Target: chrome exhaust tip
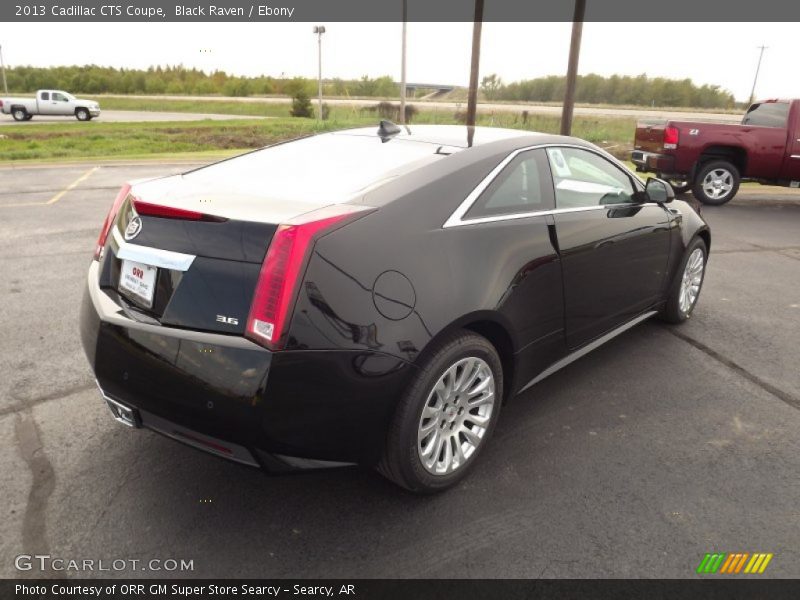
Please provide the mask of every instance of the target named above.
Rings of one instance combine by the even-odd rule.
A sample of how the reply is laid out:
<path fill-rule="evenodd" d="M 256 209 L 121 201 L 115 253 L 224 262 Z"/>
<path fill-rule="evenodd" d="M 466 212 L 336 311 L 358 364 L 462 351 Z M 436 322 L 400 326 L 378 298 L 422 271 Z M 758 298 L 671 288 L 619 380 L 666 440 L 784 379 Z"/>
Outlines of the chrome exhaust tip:
<path fill-rule="evenodd" d="M 137 428 L 141 427 L 139 418 L 136 410 L 121 403 L 108 396 L 103 390 L 101 386 L 96 382 L 99 390 L 103 398 L 106 402 L 115 420 L 122 424 L 133 428 Z"/>

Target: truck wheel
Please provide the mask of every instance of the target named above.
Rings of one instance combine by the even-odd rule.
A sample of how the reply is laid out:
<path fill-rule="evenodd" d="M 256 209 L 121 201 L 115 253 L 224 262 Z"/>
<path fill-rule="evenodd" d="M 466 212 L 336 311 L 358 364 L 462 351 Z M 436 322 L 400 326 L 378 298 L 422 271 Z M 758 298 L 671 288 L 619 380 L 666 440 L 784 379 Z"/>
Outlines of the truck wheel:
<path fill-rule="evenodd" d="M 31 121 L 34 115 L 30 114 L 27 114 L 24 119 L 26 121 Z"/>
<path fill-rule="evenodd" d="M 27 115 L 27 111 L 21 107 L 12 109 L 12 115 L 15 121 L 24 121 Z"/>
<path fill-rule="evenodd" d="M 75 115 L 78 121 L 90 121 L 91 117 L 87 109 L 83 108 L 79 108 L 75 110 Z"/>
<path fill-rule="evenodd" d="M 726 203 L 736 195 L 740 184 L 740 175 L 738 169 L 729 162 L 722 160 L 713 160 L 702 165 L 698 172 L 692 189 L 694 196 L 704 204 L 718 206 Z"/>

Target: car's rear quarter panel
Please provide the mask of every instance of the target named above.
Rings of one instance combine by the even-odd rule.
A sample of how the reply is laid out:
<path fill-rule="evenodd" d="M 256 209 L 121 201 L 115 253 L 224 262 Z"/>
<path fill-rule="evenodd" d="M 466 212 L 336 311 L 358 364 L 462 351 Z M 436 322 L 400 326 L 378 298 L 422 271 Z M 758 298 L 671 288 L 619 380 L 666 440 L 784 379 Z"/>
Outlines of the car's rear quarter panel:
<path fill-rule="evenodd" d="M 378 211 L 318 241 L 301 287 L 290 330 L 290 346 L 296 348 L 339 348 L 371 350 L 414 362 L 433 339 L 450 329 L 477 321 L 494 321 L 508 333 L 514 351 L 527 350 L 531 353 L 523 363 L 530 369 L 544 368 L 563 341 L 553 334 L 561 331 L 563 302 L 558 257 L 550 242 L 545 216 L 469 226 L 442 228 L 446 220 L 470 192 L 516 145 L 504 145 L 491 151 L 475 148 L 473 157 L 455 155 L 446 159 L 451 163 L 432 165 L 396 183 L 388 184 L 363 201 L 381 204 Z M 380 274 L 390 270 L 402 273 L 413 285 L 415 304 L 404 319 L 387 318 L 376 307 L 373 287 Z M 548 351 L 542 354 L 536 342 L 548 343 Z"/>

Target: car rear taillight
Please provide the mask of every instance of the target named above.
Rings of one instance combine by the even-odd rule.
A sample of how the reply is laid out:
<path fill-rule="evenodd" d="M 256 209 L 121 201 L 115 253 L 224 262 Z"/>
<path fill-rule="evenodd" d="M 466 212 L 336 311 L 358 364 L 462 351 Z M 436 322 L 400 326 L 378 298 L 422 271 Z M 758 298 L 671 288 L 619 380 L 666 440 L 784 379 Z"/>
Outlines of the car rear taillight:
<path fill-rule="evenodd" d="M 133 202 L 133 206 L 137 214 L 141 216 L 151 216 L 165 218 L 200 221 L 221 222 L 227 221 L 227 218 L 210 215 L 200 212 L 155 204 L 135 199 Z"/>
<path fill-rule="evenodd" d="M 131 186 L 126 183 L 121 189 L 114 201 L 107 215 L 100 232 L 94 253 L 94 260 L 100 259 L 109 233 L 121 206 L 129 194 Z"/>
<path fill-rule="evenodd" d="M 663 145 L 665 149 L 676 149 L 679 141 L 679 132 L 678 128 L 672 126 L 668 126 L 664 128 L 663 141 Z"/>
<path fill-rule="evenodd" d="M 272 350 L 280 350 L 285 344 L 285 335 L 298 290 L 312 249 L 316 240 L 328 233 L 364 216 L 375 208 L 350 205 L 333 205 L 312 212 L 278 226 L 267 251 L 260 273 L 248 317 L 245 336 Z"/>

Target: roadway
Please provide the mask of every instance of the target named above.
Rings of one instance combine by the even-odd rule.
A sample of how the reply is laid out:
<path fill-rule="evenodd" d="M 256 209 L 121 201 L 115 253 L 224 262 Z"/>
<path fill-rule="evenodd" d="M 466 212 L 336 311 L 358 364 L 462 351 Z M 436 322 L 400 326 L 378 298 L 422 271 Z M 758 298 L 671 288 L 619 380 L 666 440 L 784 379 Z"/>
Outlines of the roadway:
<path fill-rule="evenodd" d="M 705 120 L 737 123 L 741 121 L 741 114 L 720 113 L 691 110 L 630 107 L 590 106 L 575 106 L 575 115 L 587 116 L 620 117 L 651 119 Z M 201 102 L 215 100 L 255 104 L 261 103 L 274 104 L 289 104 L 289 98 L 283 97 L 220 97 L 198 96 L 163 96 L 141 95 L 120 96 L 108 95 L 108 97 L 133 98 L 145 100 L 185 100 Z M 561 116 L 561 105 L 534 103 L 516 103 L 482 102 L 477 105 L 480 112 L 521 112 L 526 110 L 530 113 Z M 455 111 L 465 109 L 466 102 L 439 100 L 408 99 L 408 102 L 422 109 Z M 381 98 L 324 98 L 324 102 L 332 105 L 357 107 L 374 105 L 385 99 Z M 98 96 L 98 100 L 102 106 L 102 96 Z M 397 99 L 390 99 L 396 103 Z"/>
<path fill-rule="evenodd" d="M 719 121 L 731 123 L 741 122 L 741 114 L 718 113 L 669 109 L 619 107 L 599 107 L 577 106 L 574 110 L 575 116 L 613 118 L 632 118 L 644 120 L 660 120 Z M 267 117 L 196 113 L 140 111 L 103 110 L 97 122 L 135 122 L 190 121 L 207 119 L 220 120 Z M 154 96 L 134 95 L 123 97 L 151 101 L 172 100 L 195 101 L 205 103 L 212 101 L 223 101 L 253 104 L 285 104 L 288 108 L 290 100 L 284 97 L 219 97 L 197 96 Z M 506 103 L 480 103 L 477 109 L 482 113 L 527 111 L 531 114 L 560 116 L 562 107 L 558 105 L 547 105 L 531 103 L 510 104 Z M 420 109 L 447 111 L 465 110 L 464 102 L 408 100 Z M 325 102 L 334 106 L 347 106 L 356 107 L 373 106 L 383 99 L 371 99 L 325 98 Z M 28 123 L 78 122 L 74 119 L 59 117 L 37 117 Z M 10 116 L 3 116 L 0 120 L 0 126 L 5 125 L 17 124 Z M 102 96 L 98 99 L 102 109 Z"/>
<path fill-rule="evenodd" d="M 101 116 L 92 121 L 97 123 L 110 122 L 158 122 L 191 121 L 212 120 L 216 121 L 238 119 L 261 119 L 270 117 L 245 116 L 226 114 L 193 113 L 177 112 L 134 111 L 112 110 L 102 110 Z M 21 123 L 13 120 L 12 116 L 2 115 L 0 119 L 0 126 L 64 123 L 74 123 L 78 125 L 85 125 L 73 117 L 47 116 L 35 116 L 32 120 Z"/>

